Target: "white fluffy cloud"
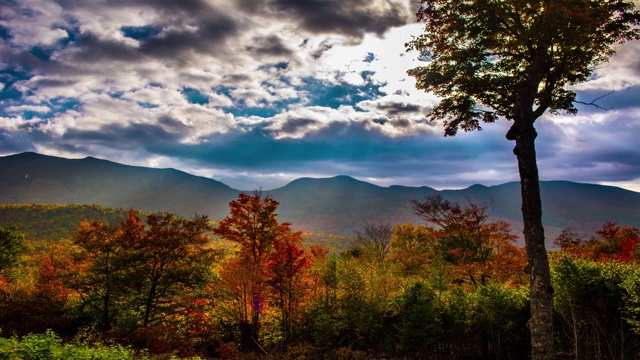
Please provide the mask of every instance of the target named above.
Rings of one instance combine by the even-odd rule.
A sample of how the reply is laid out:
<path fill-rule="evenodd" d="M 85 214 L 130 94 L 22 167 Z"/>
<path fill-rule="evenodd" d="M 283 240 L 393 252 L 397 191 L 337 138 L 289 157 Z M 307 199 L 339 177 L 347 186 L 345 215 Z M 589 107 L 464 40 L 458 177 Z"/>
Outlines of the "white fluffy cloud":
<path fill-rule="evenodd" d="M 228 181 L 241 188 L 274 187 L 299 176 L 327 176 L 346 174 L 383 184 L 427 185 L 460 187 L 477 182 L 492 184 L 518 178 L 510 143 L 503 138 L 509 123 L 489 124 L 480 134 L 459 134 L 455 139 L 442 138 L 442 125 L 425 120 L 439 99 L 415 89 L 415 81 L 405 71 L 419 64 L 414 53 L 407 53 L 404 44 L 423 30 L 423 24 L 414 24 L 414 0 L 295 1 L 285 0 L 102 1 L 27 0 L 0 5 L 0 68 L 10 70 L 0 75 L 0 140 L 0 154 L 32 150 L 75 158 L 90 155 L 138 165 L 174 167 Z M 558 178 L 628 185 L 639 182 L 640 170 L 634 163 L 632 137 L 640 131 L 637 126 L 640 86 L 639 40 L 620 46 L 616 56 L 596 70 L 592 80 L 574 87 L 588 100 L 613 90 L 617 91 L 602 104 L 615 110 L 582 109 L 578 116 L 547 117 L 540 122 L 539 152 L 543 179 Z"/>

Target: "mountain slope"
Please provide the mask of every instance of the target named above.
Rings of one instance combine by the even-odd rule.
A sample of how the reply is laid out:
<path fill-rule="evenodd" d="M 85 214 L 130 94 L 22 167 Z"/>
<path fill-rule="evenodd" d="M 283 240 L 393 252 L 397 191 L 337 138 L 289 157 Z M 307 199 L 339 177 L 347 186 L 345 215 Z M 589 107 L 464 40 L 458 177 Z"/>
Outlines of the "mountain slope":
<path fill-rule="evenodd" d="M 128 166 L 93 158 L 73 160 L 28 153 L 0 157 L 0 203 L 9 204 L 45 203 L 50 204 L 96 204 L 109 207 L 128 208 L 150 211 L 165 211 L 187 216 L 206 213 L 213 220 L 220 220 L 228 214 L 228 203 L 241 192 L 214 180 L 195 176 L 173 169 L 156 169 Z M 519 233 L 521 228 L 519 183 L 509 183 L 490 187 L 475 185 L 466 189 L 438 191 L 428 187 L 406 187 L 400 186 L 380 187 L 345 176 L 338 176 L 333 178 L 319 179 L 301 178 L 280 188 L 265 192 L 280 202 L 279 220 L 292 222 L 294 228 L 307 231 L 351 235 L 365 225 L 373 223 L 388 223 L 421 222 L 412 212 L 411 201 L 438 194 L 452 201 L 471 201 L 490 205 L 492 217 L 510 222 Z M 563 228 L 568 227 L 590 235 L 606 221 L 613 221 L 623 225 L 640 226 L 640 193 L 613 187 L 559 181 L 541 182 L 545 230 L 549 241 Z"/>
<path fill-rule="evenodd" d="M 208 214 L 213 217 L 222 217 L 227 213 L 229 201 L 237 197 L 238 191 L 214 180 L 195 176 L 173 169 L 156 169 L 128 166 L 89 157 L 75 160 L 41 155 L 34 153 L 24 153 L 0 158 L 0 203 L 26 204 L 31 203 L 66 204 L 74 203 L 83 204 L 96 204 L 109 207 L 130 208 L 153 211 L 166 211 L 191 216 L 195 214 Z"/>

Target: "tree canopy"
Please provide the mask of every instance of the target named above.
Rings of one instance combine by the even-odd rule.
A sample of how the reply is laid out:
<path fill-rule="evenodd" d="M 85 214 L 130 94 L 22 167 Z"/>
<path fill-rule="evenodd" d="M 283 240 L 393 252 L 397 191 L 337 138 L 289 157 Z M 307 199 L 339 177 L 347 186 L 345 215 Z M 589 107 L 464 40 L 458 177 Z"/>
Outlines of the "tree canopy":
<path fill-rule="evenodd" d="M 431 119 L 445 121 L 445 135 L 455 135 L 460 128 L 465 131 L 481 129 L 480 121 L 493 122 L 500 116 L 516 121 L 526 110 L 529 119 L 534 120 L 548 110 L 553 113 L 563 110 L 576 114 L 575 102 L 576 93 L 565 87 L 587 80 L 592 74 L 597 64 L 604 62 L 615 52 L 615 45 L 628 40 L 640 38 L 640 30 L 636 27 L 640 22 L 640 14 L 634 10 L 634 2 L 615 0 L 508 0 L 453 1 L 449 0 L 423 0 L 416 17 L 426 24 L 425 32 L 409 43 L 408 47 L 419 51 L 428 64 L 409 70 L 409 74 L 417 79 L 417 88 L 435 93 L 443 99 L 430 115 Z"/>
<path fill-rule="evenodd" d="M 22 254 L 26 249 L 24 237 L 19 233 L 15 227 L 0 227 L 0 271 L 16 265 L 19 261 Z"/>

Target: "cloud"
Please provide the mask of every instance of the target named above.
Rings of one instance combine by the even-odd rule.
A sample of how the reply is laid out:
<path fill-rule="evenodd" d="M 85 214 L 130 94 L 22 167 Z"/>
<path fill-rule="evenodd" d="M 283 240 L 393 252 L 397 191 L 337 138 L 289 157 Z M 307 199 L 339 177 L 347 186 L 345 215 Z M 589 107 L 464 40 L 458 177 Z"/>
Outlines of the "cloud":
<path fill-rule="evenodd" d="M 573 88 L 577 90 L 599 90 L 610 91 L 615 90 L 619 91 L 640 84 L 640 63 L 637 55 L 640 51 L 640 40 L 632 40 L 627 43 L 617 46 L 617 51 L 615 55 L 610 58 L 608 62 L 597 65 L 591 79 L 588 81 L 574 86 Z"/>
<path fill-rule="evenodd" d="M 258 36 L 253 39 L 253 43 L 247 46 L 246 49 L 247 51 L 255 56 L 267 56 L 284 57 L 288 57 L 292 56 L 293 52 L 283 41 L 279 36 L 275 35 L 271 35 L 267 36 Z"/>
<path fill-rule="evenodd" d="M 442 138 L 442 124 L 425 120 L 440 99 L 415 89 L 415 82 L 405 71 L 420 64 L 414 53 L 407 53 L 404 44 L 423 31 L 423 25 L 413 23 L 414 0 L 112 0 L 100 1 L 66 0 L 48 1 L 26 0 L 0 3 L 0 154 L 29 151 L 72 157 L 96 156 L 135 165 L 174 167 L 228 182 L 241 189 L 274 188 L 300 176 L 330 176 L 346 174 L 381 184 L 428 185 L 439 187 L 462 187 L 478 182 L 490 185 L 519 178 L 512 144 L 503 137 L 510 124 L 504 120 L 487 126 L 482 132 Z M 575 87 L 580 100 L 588 102 L 612 90 L 616 91 L 598 102 L 609 111 L 581 105 L 578 116 L 550 116 L 538 121 L 538 155 L 542 179 L 634 182 L 640 163 L 633 146 L 637 129 L 640 64 L 636 56 L 639 41 L 620 46 L 616 57 L 596 69 L 593 80 Z"/>
<path fill-rule="evenodd" d="M 539 126 L 540 139 L 545 142 L 537 148 L 547 147 L 552 149 L 539 160 L 541 172 L 546 178 L 559 179 L 571 178 L 577 181 L 592 182 L 619 181 L 628 181 L 640 178 L 640 156 L 637 150 L 636 142 L 637 136 L 640 132 L 640 123 L 629 119 L 637 119 L 640 115 L 640 107 L 608 111 L 599 119 L 591 114 L 585 114 L 574 116 L 550 117 Z"/>
<path fill-rule="evenodd" d="M 361 38 L 367 33 L 373 33 L 381 35 L 391 28 L 404 25 L 412 20 L 411 12 L 406 1 L 378 0 L 352 0 L 348 2 L 339 0 L 308 0 L 304 1 L 294 0 L 272 0 L 266 2 L 268 8 L 272 11 L 283 16 L 296 18 L 303 29 L 313 33 L 333 33 L 351 37 Z"/>

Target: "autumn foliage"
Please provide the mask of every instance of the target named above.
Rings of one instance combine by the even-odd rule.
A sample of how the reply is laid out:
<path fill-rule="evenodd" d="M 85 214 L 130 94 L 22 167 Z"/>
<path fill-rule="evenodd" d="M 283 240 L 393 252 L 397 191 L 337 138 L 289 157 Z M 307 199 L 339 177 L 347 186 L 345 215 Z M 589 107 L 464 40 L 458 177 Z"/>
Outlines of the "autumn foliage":
<path fill-rule="evenodd" d="M 131 358 L 167 356 L 234 359 L 241 358 L 418 358 L 485 359 L 527 358 L 530 317 L 527 260 L 509 224 L 489 217 L 490 207 L 470 202 L 455 203 L 436 197 L 414 202 L 414 210 L 423 220 L 421 224 L 370 224 L 355 230 L 351 247 L 339 253 L 317 244 L 307 244 L 303 234 L 277 218 L 278 200 L 258 193 L 241 195 L 230 203 L 230 214 L 216 225 L 204 217 L 185 219 L 169 214 L 140 215 L 132 210 L 120 222 L 81 221 L 70 239 L 33 251 L 19 245 L 0 275 L 0 324 L 3 336 L 14 337 L 0 340 L 0 350 L 25 354 L 36 345 L 47 351 L 77 355 L 81 351 Z M 566 229 L 556 240 L 559 249 L 551 254 L 559 358 L 591 359 L 590 354 L 602 353 L 604 358 L 636 358 L 640 339 L 640 268 L 638 253 L 638 229 L 608 222 L 590 238 Z M 12 228 L 11 240 L 23 241 Z"/>

